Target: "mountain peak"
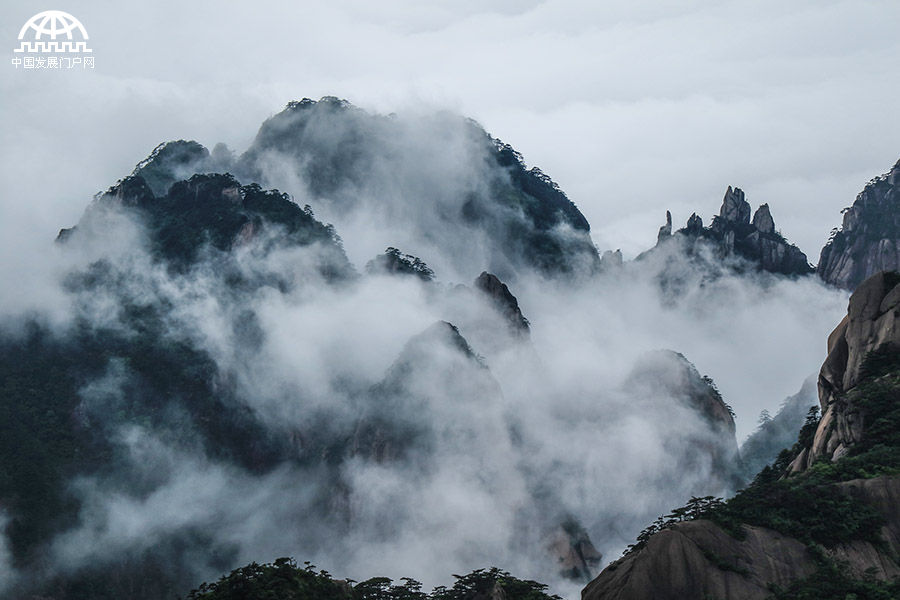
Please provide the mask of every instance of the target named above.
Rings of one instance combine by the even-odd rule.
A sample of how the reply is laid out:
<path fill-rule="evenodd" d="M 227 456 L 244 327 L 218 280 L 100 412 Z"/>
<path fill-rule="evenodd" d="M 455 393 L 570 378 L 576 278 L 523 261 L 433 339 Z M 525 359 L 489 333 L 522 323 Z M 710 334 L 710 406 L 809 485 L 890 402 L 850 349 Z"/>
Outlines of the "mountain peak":
<path fill-rule="evenodd" d="M 755 265 L 760 270 L 787 275 L 805 275 L 813 272 L 805 254 L 777 232 L 768 204 L 761 205 L 754 214 L 752 224 L 750 219 L 751 207 L 740 188 L 728 186 L 719 214 L 715 216 L 708 227 L 704 227 L 702 218 L 694 212 L 688 219 L 685 227 L 674 233 L 689 242 L 685 250 L 692 255 L 698 244 L 709 244 L 716 250 L 715 254 L 721 258 L 737 256 Z M 666 223 L 659 230 L 657 245 L 671 238 L 671 215 L 667 210 Z"/>
<path fill-rule="evenodd" d="M 832 230 L 832 236 L 821 251 L 817 272 L 824 281 L 840 288 L 852 290 L 863 281 L 881 270 L 900 270 L 900 160 L 888 172 L 869 181 L 851 206 L 845 209 L 841 230 Z"/>
<path fill-rule="evenodd" d="M 775 234 L 775 227 L 774 220 L 771 214 L 768 204 L 762 204 L 753 215 L 752 224 L 761 234 Z"/>
<path fill-rule="evenodd" d="M 728 186 L 720 211 L 719 216 L 726 221 L 741 224 L 745 224 L 749 222 L 750 218 L 751 207 L 745 199 L 744 193 L 740 188 Z"/>
<path fill-rule="evenodd" d="M 265 186 L 292 190 L 300 184 L 312 203 L 341 226 L 341 219 L 365 218 L 374 234 L 403 246 L 410 237 L 443 245 L 435 249 L 450 259 L 459 274 L 487 269 L 509 279 L 522 269 L 536 269 L 546 275 L 592 272 L 599 266 L 599 256 L 589 236 L 589 222 L 555 182 L 537 167 L 527 168 L 520 154 L 509 145 L 491 136 L 473 120 L 445 113 L 404 117 L 370 113 L 341 99 L 327 96 L 318 101 L 307 99 L 289 103 L 285 109 L 264 121 L 248 150 L 234 163 L 234 172 L 243 180 L 256 181 Z M 410 210 L 427 203 L 428 210 Z"/>

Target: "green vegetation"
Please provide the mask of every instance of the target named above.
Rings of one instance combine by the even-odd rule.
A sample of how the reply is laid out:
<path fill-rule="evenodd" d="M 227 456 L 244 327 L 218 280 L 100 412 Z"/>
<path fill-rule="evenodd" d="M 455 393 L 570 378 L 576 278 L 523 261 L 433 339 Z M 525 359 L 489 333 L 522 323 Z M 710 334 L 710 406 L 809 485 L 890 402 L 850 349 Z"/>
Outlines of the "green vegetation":
<path fill-rule="evenodd" d="M 708 387 L 715 400 L 721 403 L 728 412 L 732 419 L 736 418 L 736 414 L 731 406 L 725 401 L 713 379 L 709 375 L 704 375 L 700 378 Z"/>
<path fill-rule="evenodd" d="M 774 584 L 770 589 L 773 593 L 769 600 L 896 600 L 900 595 L 900 580 L 892 582 L 879 581 L 874 578 L 874 567 L 864 579 L 855 579 L 849 576 L 847 566 L 832 559 L 821 547 L 813 546 L 809 550 L 818 566 L 816 573 L 807 578 L 795 581 L 783 588 Z"/>
<path fill-rule="evenodd" d="M 804 472 L 788 476 L 788 467 L 801 452 L 811 446 L 820 420 L 817 407 L 811 408 L 794 446 L 781 452 L 775 462 L 761 471 L 750 485 L 728 500 L 713 497 L 693 498 L 685 505 L 658 519 L 638 535 L 636 542 L 626 550 L 626 554 L 640 550 L 652 535 L 686 520 L 709 519 L 740 540 L 745 534 L 744 525 L 750 525 L 771 529 L 804 542 L 819 566 L 818 572 L 807 579 L 796 581 L 786 588 L 773 588 L 773 600 L 823 600 L 827 599 L 886 600 L 899 597 L 900 582 L 884 582 L 869 578 L 861 580 L 849 576 L 845 565 L 835 563 L 827 554 L 825 549 L 856 540 L 866 541 L 884 548 L 881 530 L 884 518 L 872 507 L 858 501 L 835 485 L 842 481 L 900 474 L 900 351 L 894 346 L 886 345 L 867 355 L 862 367 L 862 380 L 842 400 L 864 420 L 864 438 L 837 461 L 819 460 Z M 714 556 L 706 556 L 711 563 L 724 570 L 736 570 L 734 566 Z"/>
<path fill-rule="evenodd" d="M 199 167 L 209 156 L 207 149 L 195 141 L 176 140 L 159 144 L 148 157 L 139 163 L 132 172 L 133 176 L 140 176 L 157 196 L 164 195 L 172 184 L 188 174 L 193 173 L 195 168 Z"/>
<path fill-rule="evenodd" d="M 454 575 L 456 580 L 452 587 L 437 587 L 429 594 L 422 591 L 422 584 L 414 579 L 404 578 L 397 584 L 387 577 L 376 577 L 357 583 L 350 580 L 336 580 L 325 570 L 320 571 L 308 562 L 301 568 L 291 558 L 279 558 L 274 563 L 260 565 L 256 563 L 234 570 L 213 583 L 204 583 L 188 594 L 187 600 L 489 600 L 495 596 L 494 591 L 499 588 L 507 600 L 559 600 L 559 596 L 547 595 L 545 585 L 529 580 L 521 580 L 498 568 L 480 569 L 463 576 Z"/>
<path fill-rule="evenodd" d="M 308 562 L 300 569 L 293 560 L 288 558 L 279 558 L 274 563 L 261 565 L 254 562 L 244 567 L 236 569 L 213 583 L 204 583 L 188 594 L 187 600 L 352 600 L 349 585 L 333 580 L 327 571 L 318 571 Z"/>
<path fill-rule="evenodd" d="M 838 482 L 900 473 L 900 353 L 895 346 L 886 345 L 868 354 L 862 365 L 863 380 L 845 397 L 847 405 L 860 414 L 864 421 L 864 435 L 862 440 L 851 448 L 846 456 L 834 462 L 827 459 L 819 460 L 803 473 L 784 478 L 790 463 L 806 448 L 811 446 L 819 421 L 817 408 L 812 408 L 793 448 L 782 452 L 773 465 L 765 467 L 750 485 L 725 502 L 708 502 L 703 510 L 694 509 L 690 511 L 694 518 L 709 518 L 734 535 L 741 536 L 741 524 L 766 527 L 807 542 L 829 546 L 858 539 L 879 543 L 881 519 L 873 508 L 859 503 L 833 485 Z"/>
<path fill-rule="evenodd" d="M 60 338 L 32 322 L 20 338 L 0 338 L 0 501 L 11 518 L 6 529 L 15 561 L 20 566 L 40 557 L 42 545 L 54 534 L 74 524 L 79 506 L 64 483 L 73 477 L 116 467 L 112 443 L 116 428 L 133 423 L 163 431 L 172 443 L 204 448 L 207 454 L 258 473 L 274 465 L 280 452 L 252 412 L 242 405 L 227 386 L 216 383 L 217 369 L 211 357 L 163 331 L 162 316 L 146 307 L 133 306 L 125 312 L 135 335 L 77 325 L 71 334 Z M 110 375 L 115 380 L 116 390 L 94 395 L 93 404 L 83 402 L 83 387 Z"/>
<path fill-rule="evenodd" d="M 402 253 L 396 248 L 392 247 L 388 247 L 383 254 L 379 255 L 367 263 L 365 268 L 368 273 L 383 273 L 390 274 L 411 275 L 417 277 L 426 282 L 434 280 L 434 273 L 432 269 L 428 267 L 426 263 L 417 257 L 407 254 Z"/>
<path fill-rule="evenodd" d="M 726 502 L 714 507 L 701 517 L 711 520 L 736 537 L 743 537 L 743 524 L 769 528 L 807 543 L 816 543 L 831 547 L 837 544 L 858 540 L 881 543 L 880 529 L 884 521 L 872 507 L 858 502 L 832 485 L 821 485 L 816 480 L 801 476 L 780 480 L 755 482 Z"/>
<path fill-rule="evenodd" d="M 48 332 L 32 324 L 19 340 L 0 339 L 0 502 L 11 517 L 6 529 L 14 559 L 21 565 L 32 557 L 37 544 L 59 529 L 74 522 L 79 504 L 65 492 L 64 482 L 74 473 L 94 470 L 103 462 L 109 451 L 107 444 L 73 422 L 73 415 L 81 400 L 78 390 L 82 383 L 99 374 L 105 364 L 103 357 L 73 341 L 55 341 Z"/>
<path fill-rule="evenodd" d="M 498 165 L 508 171 L 515 191 L 520 192 L 518 205 L 530 218 L 537 229 L 546 231 L 557 225 L 562 220 L 577 230 L 589 231 L 589 225 L 586 219 L 554 181 L 537 167 L 526 170 L 522 155 L 509 145 L 492 138 L 495 148 L 495 159 Z"/>
<path fill-rule="evenodd" d="M 163 257 L 176 267 L 185 268 L 196 260 L 200 251 L 207 244 L 219 251 L 227 251 L 244 237 L 248 240 L 268 226 L 280 227 L 282 232 L 277 243 L 303 246 L 318 243 L 334 250 L 332 269 L 349 271 L 350 267 L 334 229 L 317 221 L 309 208 L 301 208 L 291 200 L 289 195 L 273 190 L 263 190 L 257 183 L 243 186 L 229 174 L 193 175 L 189 180 L 174 183 L 165 196 L 140 203 L 139 207 L 149 228 L 155 253 Z"/>
<path fill-rule="evenodd" d="M 723 499 L 711 496 L 701 497 L 692 497 L 686 505 L 672 510 L 669 514 L 659 517 L 650 525 L 639 533 L 634 544 L 628 546 L 625 552 L 626 555 L 644 548 L 649 538 L 663 530 L 668 529 L 678 523 L 707 517 L 713 510 L 721 507 L 724 503 Z"/>

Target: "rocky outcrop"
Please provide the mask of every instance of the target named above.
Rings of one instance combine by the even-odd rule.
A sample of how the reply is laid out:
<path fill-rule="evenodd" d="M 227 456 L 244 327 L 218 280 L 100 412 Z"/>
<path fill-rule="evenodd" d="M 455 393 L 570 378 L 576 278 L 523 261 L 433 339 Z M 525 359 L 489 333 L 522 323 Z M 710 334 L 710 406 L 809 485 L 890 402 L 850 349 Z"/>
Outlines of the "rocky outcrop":
<path fill-rule="evenodd" d="M 752 224 L 756 229 L 759 232 L 763 234 L 775 234 L 775 225 L 769 209 L 768 204 L 762 204 L 757 210 L 752 219 Z"/>
<path fill-rule="evenodd" d="M 644 549 L 612 563 L 582 591 L 582 600 L 695 600 L 718 599 L 763 600 L 770 597 L 769 583 L 784 585 L 795 579 L 813 574 L 817 568 L 800 541 L 763 528 L 747 527 L 745 540 L 737 540 L 711 522 L 702 520 L 681 523 L 651 537 Z"/>
<path fill-rule="evenodd" d="M 156 179 L 162 181 L 162 165 L 169 165 L 173 159 L 159 163 L 167 153 L 159 149 L 158 154 L 136 168 L 134 174 L 123 179 L 95 198 L 76 227 L 61 230 L 57 242 L 68 243 L 77 242 L 82 231 L 88 236 L 116 235 L 103 221 L 107 210 L 117 211 L 138 220 L 147 236 L 152 256 L 177 270 L 185 270 L 210 257 L 210 252 L 226 254 L 257 239 L 261 244 L 260 251 L 267 252 L 277 247 L 314 247 L 319 272 L 328 281 L 346 280 L 357 276 L 333 227 L 317 220 L 308 206 L 301 208 L 286 194 L 273 190 L 265 190 L 255 184 L 243 185 L 230 174 L 198 174 L 166 185 L 166 192 L 158 196 L 144 178 L 144 174 L 156 169 Z M 290 287 L 292 283 L 282 276 L 277 285 Z M 266 237 L 259 234 L 265 230 L 277 235 Z M 224 271 L 220 264 L 215 271 Z"/>
<path fill-rule="evenodd" d="M 819 567 L 814 556 L 801 541 L 763 527 L 743 526 L 744 539 L 737 539 L 709 520 L 697 520 L 679 523 L 650 537 L 645 547 L 612 563 L 582 591 L 582 600 L 705 600 L 712 598 L 723 600 L 765 600 L 772 597 L 771 586 L 787 587 L 793 581 L 815 576 Z M 830 557 L 846 567 L 848 575 L 857 579 L 874 578 L 887 581 L 900 575 L 900 568 L 894 558 L 897 554 L 900 523 L 896 510 L 900 502 L 900 477 L 880 477 L 837 484 L 841 491 L 855 500 L 875 509 L 887 522 L 882 529 L 883 545 L 860 540 L 838 545 L 827 550 Z"/>
<path fill-rule="evenodd" d="M 742 224 L 746 224 L 749 222 L 751 209 L 750 204 L 746 201 L 744 192 L 739 188 L 733 188 L 729 186 L 726 191 L 719 214 L 720 218 L 729 223 Z"/>
<path fill-rule="evenodd" d="M 178 140 L 159 144 L 146 159 L 142 160 L 135 168 L 132 173 L 132 177 L 140 177 L 145 181 L 155 195 L 161 196 L 165 194 L 173 183 L 186 179 L 197 173 L 206 172 L 210 156 L 209 151 L 196 141 Z"/>
<path fill-rule="evenodd" d="M 811 447 L 795 459 L 792 470 L 803 470 L 822 456 L 835 460 L 841 457 L 855 444 L 859 442 L 864 434 L 865 415 L 855 404 L 853 395 L 848 393 L 861 380 L 864 361 L 869 353 L 880 348 L 900 345 L 900 275 L 892 271 L 874 275 L 861 284 L 851 297 L 847 315 L 829 336 L 827 357 L 820 371 L 818 379 L 819 400 L 823 416 L 819 424 Z"/>
<path fill-rule="evenodd" d="M 505 320 L 510 330 L 515 336 L 528 337 L 530 329 L 528 320 L 523 315 L 516 298 L 510 291 L 507 285 L 494 275 L 483 271 L 474 282 L 475 288 L 487 296 L 492 304 Z"/>
<path fill-rule="evenodd" d="M 616 269 L 622 266 L 624 262 L 624 258 L 620 249 L 616 249 L 615 251 L 607 250 L 602 253 L 600 261 L 600 271 L 609 271 L 613 269 Z"/>
<path fill-rule="evenodd" d="M 602 560 L 602 554 L 596 550 L 586 530 L 574 519 L 566 519 L 545 537 L 547 551 L 551 557 L 555 558 L 558 571 L 561 576 L 569 579 L 587 582 L 595 575 Z"/>
<path fill-rule="evenodd" d="M 316 206 L 341 226 L 343 217 L 366 215 L 390 215 L 385 221 L 367 218 L 372 232 L 397 240 L 399 230 L 441 247 L 421 250 L 428 253 L 441 251 L 461 273 L 470 270 L 473 253 L 478 252 L 478 268 L 486 268 L 507 280 L 523 269 L 535 269 L 547 275 L 592 273 L 599 265 L 599 255 L 590 238 L 588 221 L 551 178 L 536 168 L 526 168 L 521 155 L 510 146 L 494 139 L 473 121 L 443 114 L 412 121 L 407 117 L 371 114 L 339 98 L 325 97 L 317 101 L 306 99 L 289 103 L 285 109 L 264 122 L 248 150 L 236 160 L 232 172 L 266 186 L 292 190 L 300 180 Z"/>
<path fill-rule="evenodd" d="M 718 241 L 720 252 L 725 255 L 735 254 L 758 264 L 760 269 L 771 272 L 792 275 L 808 274 L 812 272 L 805 254 L 777 233 L 768 205 L 764 204 L 758 208 L 751 224 L 750 219 L 751 208 L 741 189 L 729 187 L 725 195 L 719 216 L 714 219 L 710 227 L 712 237 Z"/>
<path fill-rule="evenodd" d="M 833 231 L 832 236 L 821 252 L 816 272 L 824 281 L 844 289 L 853 290 L 863 281 L 875 273 L 886 270 L 900 270 L 900 160 L 889 172 L 870 181 L 858 195 L 852 206 L 845 209 L 841 229 Z"/>
<path fill-rule="evenodd" d="M 499 402 L 502 392 L 490 371 L 453 324 L 441 320 L 409 340 L 382 380 L 369 390 L 350 444 L 350 455 L 380 462 L 394 462 L 409 456 L 411 449 L 431 449 L 435 438 L 447 428 L 472 434 L 467 429 L 472 423 L 461 420 L 455 411 L 464 412 L 459 406 L 477 403 L 491 404 Z M 440 423 L 441 416 L 449 421 L 452 414 L 458 417 L 452 422 Z M 496 425 L 499 433 L 503 427 L 486 421 L 478 426 Z M 418 459 L 426 458 L 428 451 L 416 453 Z"/>
<path fill-rule="evenodd" d="M 897 514 L 900 503 L 900 476 L 866 479 L 857 479 L 837 484 L 843 493 L 874 509 L 884 521 L 880 535 L 885 545 L 877 547 L 861 541 L 837 546 L 833 551 L 836 557 L 848 565 L 853 576 L 861 579 L 873 574 L 880 579 L 893 579 L 900 576 L 900 564 L 897 559 L 900 555 L 900 519 Z"/>
<path fill-rule="evenodd" d="M 375 274 L 404 275 L 414 276 L 426 282 L 434 280 L 434 272 L 426 263 L 419 258 L 411 255 L 402 253 L 396 248 L 388 247 L 383 254 L 377 256 L 366 264 L 366 272 Z"/>
<path fill-rule="evenodd" d="M 731 409 L 724 401 L 710 378 L 701 376 L 694 365 L 681 354 L 670 350 L 660 350 L 648 353 L 639 360 L 626 380 L 625 387 L 635 396 L 673 400 L 694 413 L 702 425 L 682 434 L 686 445 L 685 453 L 681 460 L 687 470 L 690 465 L 711 460 L 712 468 L 710 486 L 716 489 L 733 489 L 739 482 L 738 474 L 740 461 L 735 435 L 735 425 Z"/>
<path fill-rule="evenodd" d="M 667 210 L 667 224 L 660 228 L 657 247 L 676 237 L 687 240 L 686 250 L 689 255 L 698 255 L 698 245 L 710 244 L 720 258 L 740 257 L 760 270 L 787 275 L 805 275 L 813 271 L 804 253 L 778 233 L 768 205 L 762 204 L 754 214 L 751 222 L 751 207 L 741 189 L 728 186 L 719 213 L 708 227 L 704 227 L 701 217 L 693 212 L 684 227 L 671 236 L 671 215 Z"/>
<path fill-rule="evenodd" d="M 896 408 L 900 363 L 895 345 L 900 339 L 900 273 L 879 273 L 861 284 L 851 298 L 847 316 L 828 338 L 828 355 L 818 378 L 819 399 L 825 414 L 818 424 L 812 419 L 801 430 L 800 441 L 790 453 L 785 451 L 772 468 L 765 468 L 748 488 L 721 508 L 693 515 L 696 520 L 667 521 L 643 535 L 624 557 L 608 566 L 582 593 L 583 600 L 702 600 L 713 597 L 723 600 L 770 599 L 773 586 L 800 585 L 812 589 L 820 576 L 831 582 L 892 581 L 900 576 L 900 475 L 854 479 L 893 465 L 896 460 Z M 826 537 L 813 535 L 797 514 L 771 519 L 759 515 L 789 506 L 809 506 L 813 525 L 827 532 Z M 817 459 L 856 460 L 846 471 L 804 473 Z M 865 428 L 873 415 L 866 414 L 865 406 L 882 406 L 877 426 Z M 732 537 L 719 524 L 734 532 L 738 526 L 745 536 Z M 854 528 L 853 520 L 870 522 L 869 528 Z M 834 536 L 833 532 L 844 528 L 853 535 Z M 877 394 L 865 386 L 881 385 Z M 843 506 L 841 511 L 829 513 L 833 506 Z M 871 404 L 873 393 L 882 404 Z"/>
<path fill-rule="evenodd" d="M 702 218 L 697 215 L 696 213 L 692 213 L 688 219 L 685 227 L 682 231 L 686 234 L 691 235 L 700 235 L 703 231 L 703 225 Z"/>
<path fill-rule="evenodd" d="M 658 243 L 668 238 L 672 235 L 672 217 L 671 212 L 667 210 L 666 213 L 666 221 L 665 225 L 661 226 L 658 233 L 657 242 Z"/>

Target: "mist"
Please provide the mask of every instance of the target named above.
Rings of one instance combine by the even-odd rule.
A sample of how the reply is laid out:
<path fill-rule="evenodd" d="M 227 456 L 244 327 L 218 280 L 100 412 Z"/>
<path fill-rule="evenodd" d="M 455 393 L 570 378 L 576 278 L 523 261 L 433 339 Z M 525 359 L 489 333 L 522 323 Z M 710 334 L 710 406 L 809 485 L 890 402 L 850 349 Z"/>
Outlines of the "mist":
<path fill-rule="evenodd" d="M 152 421 L 126 417 L 143 382 L 124 362 L 114 360 L 81 387 L 78 417 L 83 426 L 107 435 L 114 459 L 109 467 L 65 483 L 80 504 L 78 524 L 54 536 L 40 577 L 58 576 L 148 552 L 172 553 L 186 577 L 198 583 L 239 565 L 289 554 L 359 581 L 376 575 L 416 577 L 428 586 L 448 584 L 450 574 L 493 565 L 551 584 L 553 591 L 574 597 L 580 585 L 562 577 L 546 550 L 548 536 L 566 519 L 575 518 L 607 561 L 613 560 L 653 518 L 693 496 L 730 494 L 735 486 L 715 464 L 723 437 L 663 382 L 681 366 L 666 354 L 646 370 L 647 354 L 664 348 L 683 353 L 702 375 L 710 375 L 736 414 L 738 441 L 751 432 L 761 409 L 773 410 L 823 362 L 826 336 L 846 310 L 846 294 L 827 288 L 813 277 L 793 279 L 734 268 L 711 254 L 698 261 L 686 258 L 673 243 L 642 259 L 568 277 L 551 277 L 503 254 L 500 229 L 474 230 L 445 216 L 459 213 L 462 199 L 496 186 L 497 171 L 485 165 L 489 146 L 461 116 L 423 111 L 360 121 L 391 124 L 354 138 L 363 162 L 355 177 L 319 192 L 300 159 L 270 151 L 232 165 L 245 185 L 255 166 L 262 185 L 277 188 L 336 228 L 353 272 L 338 284 L 323 277 L 320 267 L 335 251 L 323 243 L 299 246 L 282 243 L 287 233 L 271 227 L 227 253 L 208 246 L 188 270 L 176 270 L 154 258 L 148 225 L 127 208 L 95 200 L 64 245 L 45 238 L 17 292 L 24 301 L 4 303 L 3 328 L 21 336 L 16 324 L 35 319 L 62 339 L 83 327 L 139 340 L 129 311 L 135 306 L 159 310 L 159 338 L 166 347 L 186 344 L 212 359 L 210 376 L 225 408 L 253 418 L 249 458 L 218 453 L 205 442 L 186 401 L 164 404 Z M 531 327 L 527 336 L 516 335 L 496 306 L 471 284 L 482 270 L 501 271 Z M 365 264 L 388 245 L 419 256 L 435 270 L 435 281 L 366 271 Z M 315 140 L 321 144 L 341 141 L 341 132 L 327 125 Z M 677 279 L 677 290 L 660 283 Z M 553 235 L 575 235 L 562 227 Z"/>
<path fill-rule="evenodd" d="M 42 249 L 27 232 L 54 230 L 77 219 L 89 197 L 125 173 L 161 140 L 184 138 L 245 149 L 260 122 L 288 100 L 332 94 L 384 113 L 427 105 L 474 117 L 552 175 L 588 216 L 600 249 L 621 248 L 631 258 L 653 243 L 656 228 L 668 208 L 682 221 L 694 210 L 706 218 L 715 212 L 726 185 L 739 185 L 759 204 L 778 206 L 776 217 L 794 242 L 814 260 L 840 214 L 869 178 L 894 164 L 900 125 L 891 117 L 900 77 L 884 67 L 894 61 L 900 44 L 892 32 L 899 8 L 893 1 L 715 2 L 438 2 L 427 5 L 401 0 L 380 3 L 377 10 L 356 0 L 323 4 L 270 2 L 224 6 L 216 2 L 177 3 L 162 1 L 137 7 L 79 0 L 66 8 L 86 24 L 98 60 L 95 72 L 49 77 L 7 69 L 0 71 L 4 102 L 0 172 L 4 183 L 2 236 L 5 272 L 28 277 L 14 267 Z M 30 0 L 4 6 L 0 31 L 10 49 L 22 24 L 45 5 Z"/>
<path fill-rule="evenodd" d="M 688 259 L 676 242 L 649 250 L 669 209 L 678 228 L 694 211 L 709 222 L 729 184 L 743 188 L 752 207 L 768 202 L 780 231 L 812 260 L 866 181 L 896 162 L 900 123 L 896 113 L 899 4 L 886 0 L 614 2 L 428 2 L 234 3 L 161 1 L 137 5 L 78 0 L 67 7 L 90 31 L 96 70 L 57 73 L 0 69 L 0 255 L 0 339 L 8 356 L 28 356 L 35 338 L 52 349 L 42 369 L 67 360 L 80 367 L 75 410 L 62 418 L 103 460 L 56 482 L 73 514 L 31 525 L 47 533 L 33 556 L 17 560 L 16 513 L 0 503 L 0 596 L 90 573 L 173 582 L 168 597 L 243 565 L 288 556 L 311 561 L 340 578 L 413 577 L 430 586 L 451 584 L 451 575 L 493 565 L 550 584 L 550 592 L 577 599 L 582 582 L 565 577 L 550 547 L 564 524 L 584 528 L 605 564 L 617 558 L 645 525 L 692 496 L 727 496 L 740 486 L 731 452 L 753 432 L 762 409 L 772 413 L 821 367 L 827 336 L 846 312 L 847 296 L 812 277 L 782 278 L 710 251 Z M 339 236 L 304 245 L 287 242 L 287 230 L 266 224 L 226 251 L 209 244 L 183 269 L 161 260 L 152 225 L 132 208 L 95 199 L 164 140 L 198 139 L 214 157 L 182 168 L 176 178 L 218 171 L 283 192 Z M 561 222 L 541 234 L 567 251 L 564 276 L 531 263 L 510 231 L 528 222 L 517 206 L 485 202 L 511 183 L 490 155 L 502 139 L 551 176 L 591 224 L 589 231 Z M 292 149 L 257 143 L 258 127 L 290 101 L 330 95 L 351 100 L 355 108 L 338 115 L 321 114 Z M 693 405 L 689 387 L 708 375 L 735 414 L 733 432 Z M 434 271 L 434 281 L 366 268 L 388 246 L 419 258 Z M 529 325 L 526 332 L 473 283 L 486 270 L 508 285 Z M 11 51 L 21 24 L 45 6 L 29 0 L 4 6 L 0 30 Z M 596 265 L 597 253 L 617 248 L 627 260 Z M 350 156 L 343 175 L 330 180 L 324 174 Z M 77 225 L 65 243 L 52 242 L 61 228 Z M 322 265 L 338 265 L 335 281 Z"/>

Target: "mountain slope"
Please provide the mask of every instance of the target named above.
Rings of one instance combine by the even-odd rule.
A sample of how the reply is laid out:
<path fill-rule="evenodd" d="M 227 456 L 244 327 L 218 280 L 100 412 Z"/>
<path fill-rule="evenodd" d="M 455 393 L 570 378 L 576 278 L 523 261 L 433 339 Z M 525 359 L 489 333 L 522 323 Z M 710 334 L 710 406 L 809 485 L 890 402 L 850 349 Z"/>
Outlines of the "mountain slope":
<path fill-rule="evenodd" d="M 900 160 L 889 172 L 871 180 L 859 194 L 852 205 L 843 211 L 843 222 L 840 230 L 834 229 L 831 238 L 821 251 L 817 272 L 824 281 L 841 288 L 853 290 L 864 280 L 880 271 L 900 269 Z"/>
<path fill-rule="evenodd" d="M 657 246 L 671 243 L 674 238 L 683 244 L 683 251 L 689 256 L 700 255 L 702 246 L 708 246 L 721 260 L 736 257 L 744 260 L 746 265 L 759 270 L 786 275 L 804 275 L 812 272 L 805 255 L 795 246 L 791 244 L 777 231 L 768 205 L 763 203 L 751 217 L 751 208 L 742 190 L 729 186 L 725 194 L 719 215 L 714 217 L 710 226 L 704 228 L 702 219 L 694 212 L 688 220 L 686 226 L 673 233 L 671 214 L 667 213 L 667 223 L 659 229 Z"/>
<path fill-rule="evenodd" d="M 777 414 L 773 417 L 762 417 L 759 427 L 742 444 L 740 450 L 745 480 L 750 480 L 766 466 L 774 461 L 782 449 L 792 446 L 796 440 L 797 432 L 802 426 L 811 408 L 818 408 L 816 377 L 810 376 L 795 395 L 786 398 Z"/>
<path fill-rule="evenodd" d="M 426 118 L 372 115 L 338 98 L 326 97 L 317 102 L 309 99 L 293 102 L 262 125 L 253 143 L 232 167 L 240 177 L 287 189 L 303 188 L 314 205 L 345 231 L 355 219 L 364 217 L 369 235 L 384 233 L 394 241 L 406 239 L 429 240 L 430 252 L 438 255 L 468 277 L 486 268 L 507 279 L 521 269 L 536 269 L 547 275 L 592 272 L 600 260 L 589 236 L 589 224 L 582 214 L 551 179 L 536 168 L 527 169 L 513 147 L 495 140 L 474 122 L 443 113 Z M 472 269 L 472 261 L 480 261 L 477 270 Z"/>
<path fill-rule="evenodd" d="M 900 330 L 884 325 L 883 318 L 897 313 L 895 305 L 900 297 L 900 276 L 894 273 L 875 275 L 857 289 L 850 301 L 848 316 L 829 338 L 829 355 L 820 374 L 820 399 L 826 418 L 809 417 L 792 449 L 783 451 L 772 467 L 766 467 L 748 487 L 726 502 L 709 498 L 699 499 L 663 518 L 639 536 L 637 544 L 621 559 L 608 566 L 582 593 L 585 600 L 631 600 L 655 598 L 703 599 L 710 596 L 726 599 L 792 598 L 796 597 L 843 598 L 848 594 L 869 598 L 892 598 L 900 591 L 900 510 L 900 412 L 900 363 L 895 346 Z"/>

